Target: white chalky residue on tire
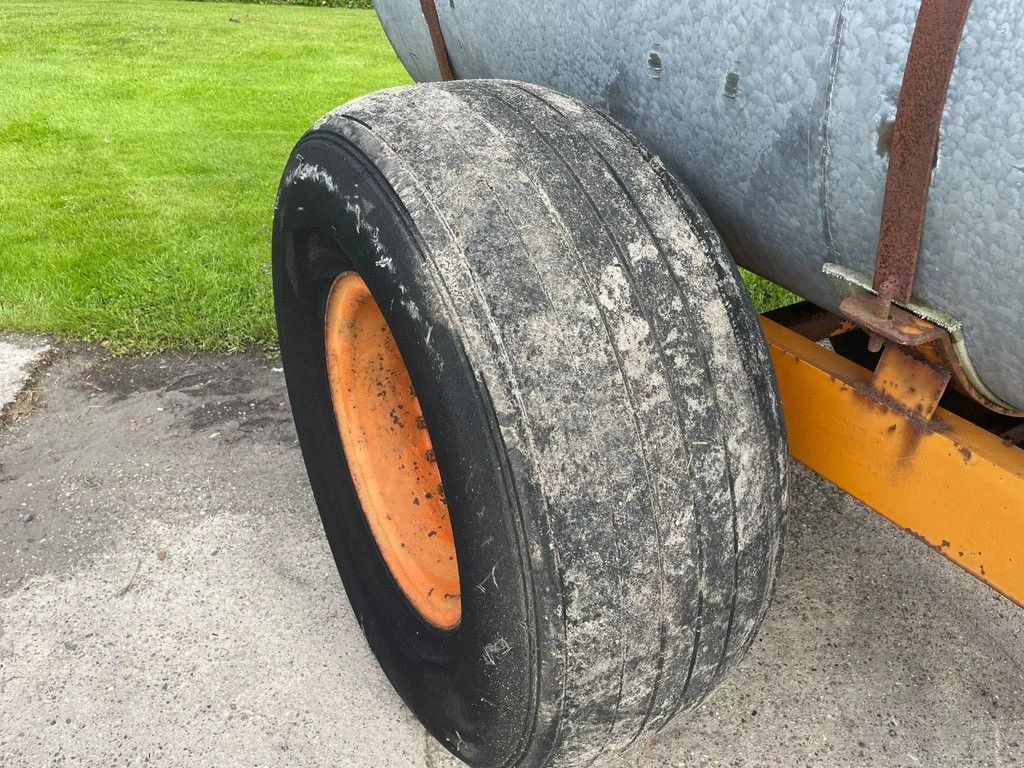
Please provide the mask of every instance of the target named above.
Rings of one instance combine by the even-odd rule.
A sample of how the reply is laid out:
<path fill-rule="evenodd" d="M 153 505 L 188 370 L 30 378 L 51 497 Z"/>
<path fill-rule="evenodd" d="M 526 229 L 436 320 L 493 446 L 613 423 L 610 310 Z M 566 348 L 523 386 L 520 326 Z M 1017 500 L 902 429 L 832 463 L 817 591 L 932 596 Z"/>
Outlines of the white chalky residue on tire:
<path fill-rule="evenodd" d="M 783 468 L 773 455 L 784 450 L 777 412 L 761 413 L 756 391 L 774 389 L 770 371 L 723 359 L 746 357 L 763 341 L 732 321 L 750 305 L 725 305 L 720 283 L 739 280 L 698 206 L 674 193 L 660 163 L 591 109 L 542 89 L 514 84 L 466 82 L 381 92 L 355 101 L 325 117 L 316 127 L 356 146 L 381 169 L 417 227 L 425 248 L 426 299 L 395 306 L 428 337 L 453 334 L 489 401 L 520 506 L 536 627 L 552 644 L 537 649 L 542 695 L 533 714 L 537 730 L 553 734 L 551 766 L 583 766 L 699 702 L 748 645 L 773 580 L 781 531 L 781 479 L 762 478 L 751 466 Z M 476 659 L 496 674 L 515 647 L 503 632 L 483 638 Z M 748 535 L 763 543 L 767 558 L 744 560 Z M 469 733 L 444 732 L 450 746 L 464 745 Z M 762 515 L 764 526 L 740 525 L 743 515 Z M 762 442 L 743 421 L 766 426 Z M 734 525 L 743 545 L 734 551 Z"/>

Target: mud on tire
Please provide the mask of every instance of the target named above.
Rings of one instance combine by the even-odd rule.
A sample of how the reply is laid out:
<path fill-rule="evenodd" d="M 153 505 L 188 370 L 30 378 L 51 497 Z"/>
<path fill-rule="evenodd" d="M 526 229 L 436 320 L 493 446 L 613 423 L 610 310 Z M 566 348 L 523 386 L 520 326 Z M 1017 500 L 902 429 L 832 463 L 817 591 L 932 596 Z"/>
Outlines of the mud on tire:
<path fill-rule="evenodd" d="M 549 90 L 511 82 L 467 81 L 386 90 L 343 105 L 320 121 L 295 147 L 281 183 L 273 234 L 274 285 L 283 360 L 299 439 L 321 516 L 356 617 L 389 680 L 432 734 L 472 766 L 584 766 L 635 741 L 701 701 L 748 649 L 768 607 L 782 551 L 786 455 L 778 395 L 760 326 L 733 264 L 703 210 L 648 151 L 600 112 Z M 393 334 L 421 406 L 443 482 L 458 559 L 462 620 L 443 630 L 424 620 L 395 581 L 367 523 L 347 467 L 328 386 L 324 349 L 326 300 L 337 276 L 352 271 L 364 280 Z"/>

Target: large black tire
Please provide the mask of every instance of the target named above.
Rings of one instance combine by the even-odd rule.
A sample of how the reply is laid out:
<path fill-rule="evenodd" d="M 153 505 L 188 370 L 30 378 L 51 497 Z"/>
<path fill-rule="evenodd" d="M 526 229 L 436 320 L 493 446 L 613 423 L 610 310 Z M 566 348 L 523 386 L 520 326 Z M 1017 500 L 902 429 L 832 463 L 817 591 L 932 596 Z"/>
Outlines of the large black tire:
<path fill-rule="evenodd" d="M 702 209 L 635 140 L 598 111 L 546 89 L 511 82 L 470 81 L 386 90 L 354 101 L 323 118 L 297 145 L 283 175 L 273 234 L 274 282 L 282 354 L 297 431 L 319 510 L 352 606 L 372 649 L 397 691 L 434 736 L 472 766 L 584 766 L 664 726 L 674 715 L 699 703 L 748 649 L 768 607 L 781 557 L 786 487 L 786 452 L 777 388 L 759 323 L 731 260 Z M 423 620 L 395 584 L 370 533 L 348 474 L 332 409 L 324 362 L 324 305 L 335 277 L 346 270 L 360 273 L 382 310 L 412 376 L 446 489 L 462 587 L 462 620 L 456 629 L 442 632 Z"/>

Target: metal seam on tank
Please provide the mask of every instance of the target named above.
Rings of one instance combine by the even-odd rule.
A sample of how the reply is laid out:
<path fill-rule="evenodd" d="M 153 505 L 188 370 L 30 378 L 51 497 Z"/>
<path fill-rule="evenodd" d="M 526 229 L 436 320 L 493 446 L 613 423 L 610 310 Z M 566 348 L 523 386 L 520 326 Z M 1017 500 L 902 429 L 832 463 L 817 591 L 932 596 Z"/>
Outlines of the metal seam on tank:
<path fill-rule="evenodd" d="M 837 13 L 829 56 L 829 65 L 825 91 L 825 101 L 820 124 L 822 146 L 820 156 L 820 167 L 821 183 L 820 198 L 823 235 L 826 249 L 825 261 L 835 261 L 837 252 L 833 231 L 833 221 L 834 217 L 831 191 L 829 187 L 829 173 L 831 166 L 832 149 L 830 139 L 833 94 L 838 75 L 841 50 L 846 21 L 846 13 L 849 0 L 844 0 Z"/>
<path fill-rule="evenodd" d="M 438 210 L 424 190 L 424 185 L 404 162 L 401 162 L 401 171 L 407 175 L 412 184 L 419 192 L 421 198 L 427 202 L 435 220 L 446 232 L 451 243 L 455 243 L 454 234 L 446 219 Z M 537 677 L 532 681 L 534 702 L 537 706 L 533 716 L 529 721 L 528 733 L 523 735 L 517 748 L 521 750 L 536 728 L 540 709 L 540 685 L 539 678 L 541 667 L 539 663 Z M 352 121 L 368 132 L 397 158 L 401 161 L 401 154 L 395 149 L 367 123 L 357 117 L 335 111 L 328 116 L 334 116 Z M 427 273 L 443 299 L 454 326 L 461 327 L 462 323 L 452 309 L 455 305 L 448 286 L 443 280 L 435 280 L 435 274 Z M 505 374 L 514 391 L 511 395 L 518 401 L 519 388 L 514 375 L 509 357 L 500 338 L 493 338 L 492 341 L 503 351 Z M 482 292 L 476 284 L 472 271 L 467 266 L 466 273 L 478 293 L 478 308 L 487 318 L 483 321 L 489 326 L 495 326 L 489 317 Z M 530 613 L 537 619 L 537 607 L 532 586 L 526 583 L 526 573 L 523 577 L 524 593 L 527 597 Z M 530 460 L 534 462 L 536 453 L 532 445 L 531 430 L 527 426 L 523 435 L 530 453 Z M 463 330 L 456 339 L 460 349 L 468 361 L 472 359 L 462 343 L 460 338 L 467 338 Z M 433 262 L 433 249 L 424 241 L 424 255 Z M 556 542 L 552 539 L 551 544 L 556 564 L 560 561 Z M 412 215 L 408 208 L 408 200 L 395 189 L 395 194 L 398 195 L 410 216 Z M 525 406 L 519 401 L 520 414 L 524 424 L 528 423 L 525 417 Z M 560 570 L 556 568 L 561 590 L 564 594 L 565 587 Z M 528 545 L 528 538 L 523 527 L 519 526 L 524 545 Z M 518 491 L 513 480 L 511 491 L 518 501 Z M 481 381 L 490 401 L 492 401 L 486 383 Z M 564 648 L 564 616 L 562 616 L 561 626 Z M 436 277 L 444 274 L 435 264 Z M 495 436 L 504 443 L 504 439 L 500 432 Z M 539 646 L 533 649 L 539 660 Z M 353 143 L 361 149 L 360 145 L 353 139 Z M 524 551 L 529 559 L 528 548 Z M 392 184 L 393 180 L 389 178 L 387 183 Z M 532 634 L 529 638 L 534 641 Z"/>
<path fill-rule="evenodd" d="M 666 600 L 665 593 L 666 582 L 660 526 L 658 522 L 663 505 L 657 483 L 653 479 L 642 430 L 638 420 L 634 417 L 634 430 L 641 453 L 645 474 L 651 489 L 653 530 L 658 546 L 657 556 L 659 577 L 658 582 L 658 591 L 661 598 L 662 609 L 659 613 L 658 635 L 660 648 L 664 650 L 666 631 L 664 607 Z M 599 207 L 587 191 L 586 186 L 576 173 L 569 161 L 540 130 L 534 127 L 537 134 L 554 156 L 559 158 L 581 194 L 590 205 L 603 227 L 619 258 L 620 265 L 630 282 L 634 297 L 638 298 L 627 257 L 613 230 L 602 215 Z M 619 368 L 627 400 L 633 405 L 634 397 L 624 363 L 612 340 L 613 336 L 610 325 L 590 281 L 583 279 L 597 307 L 609 339 L 609 345 L 612 350 Z M 663 652 L 658 659 L 658 666 L 647 712 L 637 732 L 628 743 L 632 743 L 643 731 L 649 719 L 663 672 Z M 520 87 L 519 91 L 534 98 L 559 115 L 564 116 L 555 106 Z M 652 344 L 662 365 L 669 371 L 660 344 Z M 494 94 L 492 95 L 518 114 L 517 107 Z M 619 701 L 616 705 L 616 718 L 609 727 L 610 734 L 617 724 Z M 607 161 L 595 146 L 594 153 L 607 165 Z M 673 408 L 679 422 L 678 408 L 673 401 Z M 549 207 L 552 213 L 561 221 L 561 215 Z M 579 259 L 582 275 L 587 271 Z M 620 702 L 623 683 L 620 678 Z"/>
<path fill-rule="evenodd" d="M 907 302 L 893 302 L 914 314 L 945 329 L 950 335 L 960 365 L 971 384 L 983 395 L 997 405 L 1010 410 L 1018 410 L 1015 406 L 1003 400 L 990 390 L 980 378 L 972 362 L 966 342 L 963 323 L 948 313 L 911 300 Z"/>
<path fill-rule="evenodd" d="M 911 301 L 909 302 L 894 302 L 916 315 L 945 329 L 951 336 L 958 361 L 964 373 L 973 386 L 983 395 L 997 405 L 1009 410 L 1020 410 L 1015 406 L 1005 401 L 989 389 L 979 376 L 971 358 L 965 336 L 962 323 L 946 313 L 918 303 Z"/>

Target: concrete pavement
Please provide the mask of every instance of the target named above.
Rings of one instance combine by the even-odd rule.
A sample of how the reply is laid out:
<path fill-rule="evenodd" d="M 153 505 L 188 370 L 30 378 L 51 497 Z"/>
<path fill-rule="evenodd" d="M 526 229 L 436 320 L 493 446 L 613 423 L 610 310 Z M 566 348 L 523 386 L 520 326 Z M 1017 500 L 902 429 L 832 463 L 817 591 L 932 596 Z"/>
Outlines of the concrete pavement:
<path fill-rule="evenodd" d="M 0 765 L 11 768 L 64 765 L 420 767 L 455 765 L 407 713 L 377 668 L 345 600 L 306 482 L 277 365 L 256 355 L 112 359 L 95 349 L 63 350 L 36 380 L 35 408 L 0 430 Z M 795 467 L 787 554 L 773 610 L 752 652 L 725 686 L 701 709 L 619 760 L 615 766 L 1004 766 L 1024 764 L 1024 613 L 819 478 Z"/>

